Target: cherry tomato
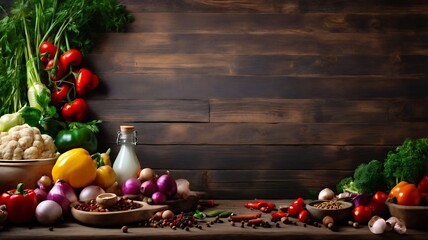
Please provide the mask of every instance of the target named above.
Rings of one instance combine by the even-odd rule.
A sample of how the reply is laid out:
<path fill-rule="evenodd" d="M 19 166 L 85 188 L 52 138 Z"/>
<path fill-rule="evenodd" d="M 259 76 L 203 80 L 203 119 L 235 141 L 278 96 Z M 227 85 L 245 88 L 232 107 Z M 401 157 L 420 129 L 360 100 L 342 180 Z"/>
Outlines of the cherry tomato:
<path fill-rule="evenodd" d="M 385 204 L 386 200 L 387 200 L 388 196 L 387 194 L 381 191 L 376 192 L 373 196 L 373 200 L 380 203 Z"/>
<path fill-rule="evenodd" d="M 389 196 L 385 193 L 381 191 L 377 191 L 370 200 L 367 206 L 371 208 L 372 212 L 373 215 L 377 215 L 378 216 L 383 217 L 386 211 L 386 207 L 385 203 L 388 197 Z"/>
<path fill-rule="evenodd" d="M 303 208 L 301 204 L 297 204 L 293 203 L 290 207 L 289 205 L 288 212 L 291 217 L 298 217 L 299 213 L 301 212 Z"/>
<path fill-rule="evenodd" d="M 385 213 L 386 209 L 386 207 L 385 203 L 381 203 L 374 201 L 376 200 L 371 199 L 367 205 L 366 206 L 370 208 L 372 211 L 372 215 L 376 215 L 380 217 L 383 217 Z"/>
<path fill-rule="evenodd" d="M 298 217 L 298 221 L 305 223 L 307 222 L 309 218 L 309 214 L 307 210 L 303 210 L 299 213 Z"/>
<path fill-rule="evenodd" d="M 356 207 L 355 207 L 353 211 L 353 213 L 354 221 L 360 224 L 364 224 L 368 222 L 371 219 L 372 215 L 372 211 L 370 207 L 360 205 Z"/>
<path fill-rule="evenodd" d="M 300 197 L 298 198 L 294 201 L 294 204 L 297 204 L 304 205 L 304 199 Z"/>

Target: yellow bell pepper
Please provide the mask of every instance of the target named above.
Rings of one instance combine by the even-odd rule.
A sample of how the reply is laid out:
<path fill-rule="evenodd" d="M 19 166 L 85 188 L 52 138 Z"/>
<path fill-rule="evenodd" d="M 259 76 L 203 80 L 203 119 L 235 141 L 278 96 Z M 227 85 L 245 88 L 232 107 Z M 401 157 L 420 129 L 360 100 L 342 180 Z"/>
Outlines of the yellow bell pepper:
<path fill-rule="evenodd" d="M 60 179 L 68 183 L 71 187 L 76 188 L 81 188 L 85 187 L 89 185 L 93 182 L 96 177 L 96 172 L 97 168 L 96 161 L 92 159 L 92 158 L 88 151 L 82 148 L 75 148 L 65 152 L 59 156 L 52 170 L 52 177 L 55 182 Z"/>
<path fill-rule="evenodd" d="M 99 167 L 96 171 L 96 177 L 93 183 L 95 185 L 99 186 L 104 189 L 105 189 L 113 185 L 116 180 L 116 175 L 114 170 L 112 167 L 108 165 L 106 165 Z"/>

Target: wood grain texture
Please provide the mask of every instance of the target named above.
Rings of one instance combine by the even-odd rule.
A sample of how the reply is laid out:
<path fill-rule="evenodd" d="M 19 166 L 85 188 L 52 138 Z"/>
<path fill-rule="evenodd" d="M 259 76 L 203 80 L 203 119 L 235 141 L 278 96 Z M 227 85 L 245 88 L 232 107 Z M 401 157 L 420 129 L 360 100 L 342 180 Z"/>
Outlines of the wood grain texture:
<path fill-rule="evenodd" d="M 135 21 L 129 25 L 126 32 L 101 34 L 96 48 L 85 59 L 85 64 L 100 76 L 101 83 L 98 91 L 87 98 L 91 116 L 101 120 L 100 149 L 112 148 L 112 159 L 117 154 L 116 133 L 121 124 L 134 124 L 140 137 L 136 150 L 143 166 L 154 168 L 158 171 L 170 170 L 178 176 L 190 179 L 195 190 L 206 191 L 211 198 L 292 198 L 328 187 L 334 188 L 340 178 L 351 175 L 356 167 L 373 159 L 384 160 L 388 152 L 408 138 L 426 137 L 428 132 L 428 1 L 384 0 L 365 1 L 309 0 L 248 1 L 220 0 L 179 0 L 175 1 L 121 0 L 135 16 Z"/>

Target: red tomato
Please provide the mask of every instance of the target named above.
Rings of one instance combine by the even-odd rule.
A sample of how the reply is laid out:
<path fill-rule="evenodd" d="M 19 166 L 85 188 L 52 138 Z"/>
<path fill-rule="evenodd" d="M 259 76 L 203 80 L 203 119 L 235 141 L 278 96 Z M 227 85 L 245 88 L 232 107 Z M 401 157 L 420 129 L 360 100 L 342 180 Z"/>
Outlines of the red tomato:
<path fill-rule="evenodd" d="M 385 193 L 381 191 L 379 191 L 375 193 L 367 205 L 372 210 L 372 214 L 375 215 L 382 217 L 384 216 L 386 210 L 386 206 L 385 203 L 388 197 L 389 196 Z"/>
<path fill-rule="evenodd" d="M 387 194 L 381 191 L 379 191 L 375 193 L 373 197 L 373 200 L 379 203 L 385 204 L 386 200 L 387 200 L 388 196 Z"/>
<path fill-rule="evenodd" d="M 290 207 L 289 205 L 288 212 L 291 217 L 298 217 L 299 213 L 301 212 L 303 208 L 301 204 L 297 204 L 293 203 Z"/>
<path fill-rule="evenodd" d="M 372 211 L 372 215 L 376 215 L 382 217 L 384 216 L 386 210 L 386 206 L 385 203 L 380 203 L 375 200 L 371 199 L 367 205 Z"/>
<path fill-rule="evenodd" d="M 309 218 L 309 214 L 307 210 L 303 210 L 299 213 L 298 217 L 298 221 L 305 223 L 307 222 Z"/>
<path fill-rule="evenodd" d="M 372 215 L 372 211 L 370 207 L 360 205 L 356 207 L 355 207 L 353 211 L 353 213 L 354 221 L 360 224 L 364 224 L 368 222 L 371 219 Z"/>
<path fill-rule="evenodd" d="M 294 201 L 294 204 L 297 204 L 304 205 L 304 199 L 300 197 L 298 198 Z"/>

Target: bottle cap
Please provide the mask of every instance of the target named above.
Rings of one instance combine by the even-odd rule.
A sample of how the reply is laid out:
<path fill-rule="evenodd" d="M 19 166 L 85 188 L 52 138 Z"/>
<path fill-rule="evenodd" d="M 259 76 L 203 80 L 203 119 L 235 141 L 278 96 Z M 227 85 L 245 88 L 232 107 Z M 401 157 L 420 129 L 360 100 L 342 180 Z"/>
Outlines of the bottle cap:
<path fill-rule="evenodd" d="M 123 132 L 130 132 L 134 131 L 134 126 L 126 125 L 122 125 L 124 126 L 120 126 L 120 131 Z"/>

